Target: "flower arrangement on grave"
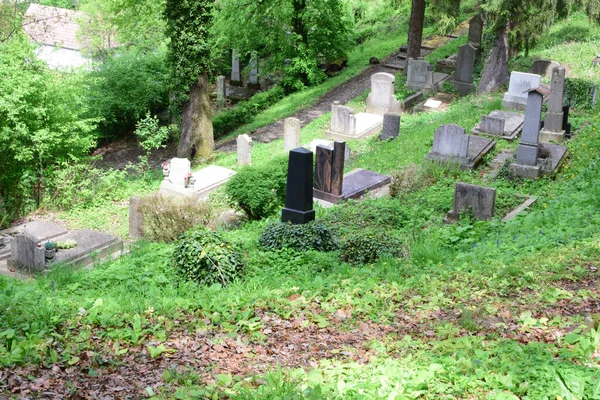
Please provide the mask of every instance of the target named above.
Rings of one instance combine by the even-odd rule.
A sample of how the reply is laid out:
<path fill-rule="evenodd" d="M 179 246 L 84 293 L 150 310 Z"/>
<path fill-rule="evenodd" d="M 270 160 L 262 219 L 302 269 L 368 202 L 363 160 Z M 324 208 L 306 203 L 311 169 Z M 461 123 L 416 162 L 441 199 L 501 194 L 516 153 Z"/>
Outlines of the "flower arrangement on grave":
<path fill-rule="evenodd" d="M 55 243 L 51 241 L 47 241 L 45 244 L 45 259 L 49 261 L 51 261 L 55 258 L 56 252 L 56 247 Z"/>
<path fill-rule="evenodd" d="M 194 177 L 190 172 L 189 176 L 190 174 L 189 181 L 189 187 L 193 189 L 195 187 L 196 177 Z"/>
<path fill-rule="evenodd" d="M 187 189 L 190 186 L 192 177 L 192 173 L 190 172 L 188 172 L 184 179 L 184 185 Z M 195 180 L 194 178 L 194 182 L 195 184 Z"/>
<path fill-rule="evenodd" d="M 166 162 L 161 164 L 163 174 L 165 178 L 166 179 L 167 179 L 170 173 L 171 164 L 168 162 Z"/>

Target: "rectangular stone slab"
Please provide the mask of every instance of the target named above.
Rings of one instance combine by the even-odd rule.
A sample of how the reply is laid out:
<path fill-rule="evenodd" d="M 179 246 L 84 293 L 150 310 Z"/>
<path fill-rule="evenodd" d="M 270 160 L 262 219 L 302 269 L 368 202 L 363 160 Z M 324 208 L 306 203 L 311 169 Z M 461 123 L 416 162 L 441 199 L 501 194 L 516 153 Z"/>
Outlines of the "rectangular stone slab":
<path fill-rule="evenodd" d="M 327 137 L 341 140 L 358 139 L 363 139 L 375 135 L 382 129 L 383 123 L 383 115 L 364 113 L 359 113 L 355 115 L 355 135 L 347 135 L 329 130 L 327 132 Z"/>
<path fill-rule="evenodd" d="M 194 196 L 202 199 L 212 191 L 225 184 L 236 172 L 223 167 L 211 165 L 203 169 L 192 174 L 196 178 L 195 187 L 193 188 L 186 188 L 174 185 L 164 179 L 160 187 L 160 192 L 166 195 L 171 195 Z"/>
<path fill-rule="evenodd" d="M 493 135 L 494 137 L 498 137 L 507 140 L 513 140 L 518 137 L 522 129 L 524 118 L 523 114 L 505 111 L 495 110 L 490 113 L 488 117 L 496 118 L 504 120 L 504 133 L 501 135 Z M 492 136 L 490 133 L 483 130 L 482 122 L 479 122 L 470 132 L 475 135 L 488 135 Z"/>
<path fill-rule="evenodd" d="M 34 237 L 39 241 L 45 241 L 66 234 L 67 230 L 62 226 L 56 223 L 43 221 L 33 221 L 1 231 L 2 234 L 11 235 L 18 233 L 26 233 Z"/>
<path fill-rule="evenodd" d="M 61 237 L 59 241 L 74 240 L 77 242 L 77 246 L 71 249 L 62 249 L 57 251 L 54 263 L 63 263 L 67 264 L 74 263 L 80 265 L 88 265 L 92 263 L 98 258 L 102 258 L 103 254 L 98 254 L 95 258 L 94 252 L 100 252 L 104 249 L 110 249 L 112 245 L 118 246 L 123 243 L 117 238 L 111 235 L 105 233 L 89 230 L 84 230 L 80 231 L 75 231 Z"/>
<path fill-rule="evenodd" d="M 333 203 L 337 203 L 351 198 L 355 199 L 360 197 L 368 191 L 374 190 L 392 182 L 390 177 L 372 171 L 360 169 L 356 169 L 344 175 L 343 191 L 341 196 L 337 196 L 314 189 L 313 192 L 313 196 L 318 199 Z"/>

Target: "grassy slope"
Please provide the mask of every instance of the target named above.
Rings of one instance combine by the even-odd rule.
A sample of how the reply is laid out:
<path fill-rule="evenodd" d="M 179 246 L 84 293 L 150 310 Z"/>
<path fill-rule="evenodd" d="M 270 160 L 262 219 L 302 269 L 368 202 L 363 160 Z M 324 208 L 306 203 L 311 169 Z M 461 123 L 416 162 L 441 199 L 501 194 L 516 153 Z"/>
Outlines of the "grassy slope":
<path fill-rule="evenodd" d="M 333 352 L 330 360 L 317 360 L 311 369 L 268 373 L 267 378 L 221 379 L 206 388 L 192 380 L 165 378 L 162 396 L 241 392 L 241 398 L 267 398 L 301 389 L 319 390 L 328 397 L 349 398 L 416 398 L 488 398 L 492 399 L 591 398 L 600 392 L 598 359 L 592 359 L 587 338 L 600 340 L 600 335 L 566 335 L 597 305 L 599 276 L 596 266 L 600 257 L 598 227 L 600 220 L 597 181 L 599 172 L 600 122 L 595 114 L 578 114 L 572 119 L 578 125 L 589 118 L 592 122 L 568 145 L 573 155 L 554 181 L 546 178 L 536 182 L 488 180 L 478 173 L 434 170 L 435 184 L 397 199 L 382 199 L 365 203 L 370 207 L 386 207 L 403 217 L 403 222 L 395 227 L 411 254 L 403 259 L 385 259 L 373 265 L 354 268 L 339 262 L 336 254 L 263 252 L 256 248 L 256 240 L 267 221 L 249 223 L 224 235 L 242 247 L 247 255 L 248 278 L 225 289 L 178 285 L 169 266 L 170 245 L 143 244 L 130 255 L 88 271 L 57 271 L 32 283 L 14 282 L 0 276 L 0 346 L 9 343 L 8 327 L 15 329 L 17 340 L 8 353 L 0 347 L 0 363 L 53 363 L 52 349 L 62 349 L 57 361 L 67 363 L 86 350 L 102 351 L 119 361 L 113 346 L 102 350 L 85 338 L 96 336 L 101 344 L 119 341 L 130 348 L 151 341 L 173 345 L 163 338 L 175 336 L 181 329 L 192 332 L 205 329 L 235 333 L 258 344 L 267 339 L 261 330 L 270 324 L 258 317 L 265 312 L 283 319 L 301 318 L 306 325 L 322 324 L 343 332 L 366 323 L 393 327 L 391 332 L 368 343 L 367 365 Z M 486 98 L 467 97 L 456 102 L 446 112 L 403 116 L 401 138 L 390 143 L 373 139 L 349 144 L 355 154 L 348 168 L 360 167 L 388 173 L 411 163 L 421 163 L 431 144 L 434 129 L 441 123 L 456 123 L 470 129 L 482 114 L 499 107 L 500 93 Z M 457 226 L 441 224 L 444 213 L 451 207 L 453 183 L 458 180 L 498 187 L 499 203 L 506 208 L 526 193 L 541 196 L 530 212 L 509 223 L 468 221 Z M 598 75 L 569 55 L 569 49 L 589 43 L 563 45 L 559 42 L 531 53 L 531 58 L 550 54 L 558 61 L 571 63 L 571 73 L 598 81 Z M 266 145 L 256 144 L 253 155 L 255 163 L 263 163 L 282 150 L 281 140 Z M 303 129 L 303 143 L 322 136 L 329 120 L 326 115 Z M 582 19 L 578 17 L 554 27 L 548 34 L 551 38 Z M 234 166 L 235 155 L 220 155 L 216 160 L 219 165 Z M 348 228 L 362 229 L 367 213 L 363 217 Z M 351 315 L 341 322 L 335 317 L 340 310 Z M 318 218 L 326 218 L 331 211 L 318 209 Z M 503 322 L 492 329 L 488 324 L 498 317 Z M 84 317 L 78 317 L 80 306 L 89 311 Z M 499 143 L 496 151 L 516 144 Z M 140 320 L 140 333 L 132 321 Z"/>

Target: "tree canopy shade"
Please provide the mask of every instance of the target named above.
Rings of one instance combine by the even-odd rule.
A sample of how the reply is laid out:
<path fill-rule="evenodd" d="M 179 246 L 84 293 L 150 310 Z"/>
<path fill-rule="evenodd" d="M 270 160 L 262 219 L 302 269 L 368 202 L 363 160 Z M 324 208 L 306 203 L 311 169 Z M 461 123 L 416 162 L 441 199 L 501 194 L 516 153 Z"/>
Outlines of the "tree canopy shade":
<path fill-rule="evenodd" d="M 212 126 L 208 76 L 211 65 L 211 48 L 209 43 L 213 4 L 213 0 L 166 0 L 165 15 L 167 22 L 166 31 L 171 40 L 168 58 L 173 79 L 173 99 L 172 106 L 176 107 L 183 104 L 180 141 L 178 151 L 178 157 L 193 157 L 196 153 L 202 156 L 208 155 L 214 148 L 213 130 Z"/>

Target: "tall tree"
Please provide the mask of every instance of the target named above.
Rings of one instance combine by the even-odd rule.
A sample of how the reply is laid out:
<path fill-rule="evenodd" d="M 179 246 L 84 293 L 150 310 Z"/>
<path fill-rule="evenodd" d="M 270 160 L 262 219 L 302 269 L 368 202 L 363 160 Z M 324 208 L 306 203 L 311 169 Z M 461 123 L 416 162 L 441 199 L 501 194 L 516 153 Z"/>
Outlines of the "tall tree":
<path fill-rule="evenodd" d="M 420 58 L 425 14 L 426 4 L 426 0 L 412 0 L 412 4 L 408 37 L 408 41 L 407 58 Z"/>
<path fill-rule="evenodd" d="M 171 40 L 169 51 L 169 59 L 173 76 L 174 93 L 173 106 L 183 105 L 180 140 L 177 153 L 178 157 L 206 156 L 214 150 L 214 142 L 209 93 L 209 76 L 211 51 L 209 43 L 209 32 L 212 21 L 213 0 L 166 0 L 165 15 L 167 22 L 166 31 Z"/>

